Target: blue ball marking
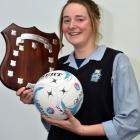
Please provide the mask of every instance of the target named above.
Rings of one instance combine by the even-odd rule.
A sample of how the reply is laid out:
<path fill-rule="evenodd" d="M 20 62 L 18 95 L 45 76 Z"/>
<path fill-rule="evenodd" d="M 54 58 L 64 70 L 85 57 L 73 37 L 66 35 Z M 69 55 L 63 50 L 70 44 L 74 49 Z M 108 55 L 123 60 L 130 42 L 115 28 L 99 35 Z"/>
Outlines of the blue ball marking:
<path fill-rule="evenodd" d="M 80 87 L 78 83 L 75 83 L 74 86 L 77 91 L 81 90 L 80 89 Z"/>
<path fill-rule="evenodd" d="M 71 75 L 71 73 L 67 72 L 65 72 L 66 74 L 64 78 L 65 79 L 69 78 Z"/>
<path fill-rule="evenodd" d="M 66 108 L 66 106 L 64 102 L 62 100 L 61 102 L 61 106 L 63 109 L 64 111 Z"/>
<path fill-rule="evenodd" d="M 49 107 L 46 109 L 48 114 L 54 114 L 54 112 L 55 112 L 53 108 Z"/>
<path fill-rule="evenodd" d="M 39 91 L 43 89 L 43 87 L 39 87 L 35 89 L 33 96 L 33 100 L 35 103 L 36 98 L 35 100 L 36 95 Z"/>
<path fill-rule="evenodd" d="M 74 104 L 72 108 L 70 108 L 71 113 L 74 115 L 76 114 L 78 109 L 80 105 L 83 100 L 83 97 L 81 97 L 76 104 Z"/>
<path fill-rule="evenodd" d="M 41 105 L 38 99 L 37 100 L 37 95 L 39 91 L 43 89 L 43 87 L 39 87 L 35 89 L 33 96 L 33 102 L 37 108 L 40 112 L 41 114 L 45 114 L 45 113 L 42 107 L 41 106 Z"/>

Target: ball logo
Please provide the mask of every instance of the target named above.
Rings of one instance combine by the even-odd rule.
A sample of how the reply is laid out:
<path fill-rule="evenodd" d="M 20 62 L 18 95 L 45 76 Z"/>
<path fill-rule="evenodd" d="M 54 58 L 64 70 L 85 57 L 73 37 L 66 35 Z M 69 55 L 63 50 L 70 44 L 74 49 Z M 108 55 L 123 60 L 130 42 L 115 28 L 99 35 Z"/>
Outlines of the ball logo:
<path fill-rule="evenodd" d="M 56 77 L 57 75 L 58 77 L 64 74 L 61 73 L 53 72 L 52 73 L 48 73 L 43 76 L 43 77 L 54 76 Z"/>

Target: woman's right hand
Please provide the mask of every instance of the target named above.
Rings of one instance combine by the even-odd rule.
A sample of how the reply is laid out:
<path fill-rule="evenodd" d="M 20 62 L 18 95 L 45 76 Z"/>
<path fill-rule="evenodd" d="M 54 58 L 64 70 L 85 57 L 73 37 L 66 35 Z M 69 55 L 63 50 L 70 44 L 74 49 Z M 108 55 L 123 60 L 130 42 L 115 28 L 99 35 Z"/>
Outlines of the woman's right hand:
<path fill-rule="evenodd" d="M 32 104 L 33 93 L 33 89 L 28 89 L 25 87 L 21 87 L 21 88 L 17 90 L 16 95 L 20 97 L 20 101 L 21 101 L 25 104 Z"/>

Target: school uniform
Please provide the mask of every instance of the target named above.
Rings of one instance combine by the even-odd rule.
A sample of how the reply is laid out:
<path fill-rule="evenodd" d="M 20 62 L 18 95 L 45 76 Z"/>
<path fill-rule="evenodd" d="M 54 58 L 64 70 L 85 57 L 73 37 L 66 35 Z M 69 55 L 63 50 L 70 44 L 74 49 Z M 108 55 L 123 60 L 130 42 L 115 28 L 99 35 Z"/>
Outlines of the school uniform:
<path fill-rule="evenodd" d="M 136 135 L 140 132 L 140 97 L 137 84 L 136 85 L 136 80 L 130 63 L 126 55 L 119 51 L 109 48 L 104 45 L 101 45 L 87 58 L 80 60 L 75 59 L 73 52 L 69 55 L 63 57 L 59 59 L 58 69 L 69 71 L 77 77 L 81 83 L 83 88 L 84 96 L 83 104 L 78 112 L 75 116 L 81 123 L 81 124 L 85 125 L 102 124 L 105 130 L 106 136 L 97 137 L 91 136 L 80 136 L 76 134 L 66 130 L 53 126 L 50 127 L 45 121 L 44 124 L 49 131 L 48 140 L 109 140 L 130 140 Z"/>

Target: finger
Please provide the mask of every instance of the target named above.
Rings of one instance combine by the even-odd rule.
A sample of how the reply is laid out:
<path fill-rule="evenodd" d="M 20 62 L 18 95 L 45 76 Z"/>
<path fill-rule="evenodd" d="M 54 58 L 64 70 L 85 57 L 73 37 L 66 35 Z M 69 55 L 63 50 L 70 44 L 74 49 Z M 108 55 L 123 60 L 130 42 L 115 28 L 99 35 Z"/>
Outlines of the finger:
<path fill-rule="evenodd" d="M 32 104 L 33 102 L 32 101 L 32 97 L 31 97 L 27 99 L 23 98 L 25 99 L 19 99 L 25 104 Z"/>
<path fill-rule="evenodd" d="M 33 90 L 31 89 L 27 89 L 23 91 L 22 95 L 25 96 L 23 95 L 27 96 L 28 94 L 32 94 L 33 92 Z"/>
<path fill-rule="evenodd" d="M 32 95 L 30 92 L 28 95 L 23 97 L 21 95 L 20 97 L 20 101 L 21 101 L 26 104 L 32 104 L 33 102 L 32 98 L 33 100 Z"/>
<path fill-rule="evenodd" d="M 68 119 L 70 119 L 74 118 L 71 112 L 67 109 L 65 109 L 65 114 L 67 115 Z"/>
<path fill-rule="evenodd" d="M 52 118 L 50 118 L 46 115 L 41 115 L 42 118 L 50 124 L 52 125 L 59 126 L 59 127 L 63 124 L 64 120 L 59 120 Z"/>
<path fill-rule="evenodd" d="M 28 102 L 29 99 L 29 101 L 32 100 L 33 94 L 32 96 L 33 93 L 31 89 L 27 89 L 29 90 L 25 90 L 20 96 L 20 100 L 24 102 L 28 101 L 26 102 Z"/>
<path fill-rule="evenodd" d="M 41 115 L 41 116 L 45 121 L 50 122 L 54 122 L 55 120 L 56 119 L 50 118 L 46 115 Z"/>
<path fill-rule="evenodd" d="M 25 87 L 21 87 L 23 88 L 18 89 L 16 93 L 17 96 L 20 96 L 26 88 Z"/>
<path fill-rule="evenodd" d="M 26 100 L 30 100 L 32 97 L 32 92 L 26 92 L 28 93 L 23 93 L 21 96 L 22 99 Z"/>

